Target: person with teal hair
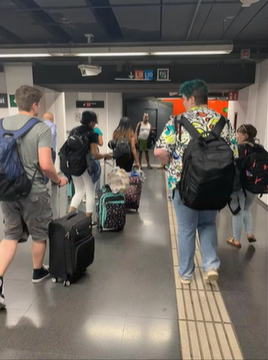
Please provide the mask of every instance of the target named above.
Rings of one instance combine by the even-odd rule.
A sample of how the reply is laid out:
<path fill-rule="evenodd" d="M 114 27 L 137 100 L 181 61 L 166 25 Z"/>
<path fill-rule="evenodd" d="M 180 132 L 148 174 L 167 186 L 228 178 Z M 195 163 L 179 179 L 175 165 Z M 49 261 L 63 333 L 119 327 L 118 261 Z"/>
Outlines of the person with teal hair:
<path fill-rule="evenodd" d="M 179 125 L 175 128 L 175 123 L 174 119 L 170 119 L 165 126 L 163 131 L 155 146 L 154 154 L 160 162 L 165 164 L 168 172 L 168 184 L 169 188 L 173 193 L 172 200 L 177 219 L 178 229 L 177 235 L 178 241 L 179 263 L 178 273 L 180 277 L 181 283 L 189 285 L 194 275 L 195 266 L 194 259 L 196 236 L 196 231 L 198 232 L 202 259 L 202 267 L 205 274 L 203 279 L 208 282 L 218 281 L 218 270 L 220 266 L 220 261 L 217 255 L 217 244 L 216 221 L 217 210 L 196 210 L 186 206 L 182 202 L 177 186 L 181 177 L 183 162 L 183 154 L 190 141 L 191 137 L 184 127 Z M 183 117 L 189 121 L 196 129 L 199 133 L 208 132 L 212 130 L 222 116 L 208 107 L 208 87 L 204 80 L 196 79 L 182 83 L 179 90 L 182 96 L 185 109 L 184 113 L 177 116 L 177 122 Z M 236 158 L 238 154 L 235 132 L 229 120 L 228 119 L 222 131 L 221 136 L 227 143 L 233 151 Z"/>

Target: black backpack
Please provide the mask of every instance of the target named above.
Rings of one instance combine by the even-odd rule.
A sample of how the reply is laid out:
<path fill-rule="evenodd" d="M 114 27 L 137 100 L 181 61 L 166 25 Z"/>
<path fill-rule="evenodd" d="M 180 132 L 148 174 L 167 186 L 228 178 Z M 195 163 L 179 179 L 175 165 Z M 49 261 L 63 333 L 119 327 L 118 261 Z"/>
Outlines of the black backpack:
<path fill-rule="evenodd" d="M 245 189 L 254 194 L 268 194 L 268 152 L 259 144 L 254 144 L 254 146 L 245 146 L 245 153 L 244 151 L 245 158 L 242 164 L 240 169 L 241 183 L 242 188 Z"/>
<path fill-rule="evenodd" d="M 117 159 L 119 159 L 125 157 L 131 158 L 131 148 L 129 139 L 124 137 L 117 140 L 115 144 L 114 154 L 114 158 Z"/>
<path fill-rule="evenodd" d="M 61 148 L 59 152 L 60 166 L 60 170 L 66 175 L 80 176 L 84 173 L 87 168 L 87 155 L 89 152 L 89 145 L 85 135 L 79 132 L 78 128 L 74 128 L 71 132 L 68 138 L 65 142 Z"/>
<path fill-rule="evenodd" d="M 235 171 L 234 157 L 233 152 L 227 143 L 220 135 L 226 123 L 226 119 L 222 115 L 212 131 L 199 133 L 191 123 L 183 116 L 179 121 L 175 117 L 175 128 L 177 132 L 177 123 L 184 127 L 192 137 L 187 147 L 184 152 L 182 161 L 183 163 L 181 178 L 177 185 L 183 204 L 193 209 L 200 210 L 219 210 L 225 207 L 229 200 L 231 195 L 233 186 Z"/>

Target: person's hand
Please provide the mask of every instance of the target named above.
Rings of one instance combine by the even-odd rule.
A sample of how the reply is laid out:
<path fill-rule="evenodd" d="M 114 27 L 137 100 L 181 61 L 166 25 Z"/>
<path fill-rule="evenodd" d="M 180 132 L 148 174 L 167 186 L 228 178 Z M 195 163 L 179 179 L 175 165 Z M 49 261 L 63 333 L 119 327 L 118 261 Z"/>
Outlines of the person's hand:
<path fill-rule="evenodd" d="M 111 154 L 106 154 L 104 158 L 104 159 L 109 160 L 113 158 L 113 155 Z"/>
<path fill-rule="evenodd" d="M 60 187 L 64 186 L 68 183 L 68 179 L 65 177 L 60 177 L 60 181 L 57 185 Z"/>
<path fill-rule="evenodd" d="M 139 169 L 140 168 L 140 164 L 139 163 L 135 163 L 134 166 L 135 168 Z"/>

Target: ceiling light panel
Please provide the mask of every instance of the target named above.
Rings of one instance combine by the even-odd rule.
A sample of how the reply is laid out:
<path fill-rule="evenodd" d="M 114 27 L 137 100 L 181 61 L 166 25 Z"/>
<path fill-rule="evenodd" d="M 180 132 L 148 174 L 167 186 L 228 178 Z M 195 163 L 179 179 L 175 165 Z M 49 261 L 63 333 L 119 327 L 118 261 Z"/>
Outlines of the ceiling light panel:
<path fill-rule="evenodd" d="M 128 46 L 126 45 L 111 47 L 90 46 L 86 47 L 59 47 L 37 48 L 28 48 L 24 47 L 16 48 L 0 48 L 0 58 L 9 58 L 54 57 L 105 57 L 150 56 L 148 55 L 157 56 L 176 56 L 199 55 L 210 55 L 229 54 L 233 49 L 233 45 L 228 44 L 226 45 L 187 45 L 169 46 L 165 45 L 151 46 Z"/>

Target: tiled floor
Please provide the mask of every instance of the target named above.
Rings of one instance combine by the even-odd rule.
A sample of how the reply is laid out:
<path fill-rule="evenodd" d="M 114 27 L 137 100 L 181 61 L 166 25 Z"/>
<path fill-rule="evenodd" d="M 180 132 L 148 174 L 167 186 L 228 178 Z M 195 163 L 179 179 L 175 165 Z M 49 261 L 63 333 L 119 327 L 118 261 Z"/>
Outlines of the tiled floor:
<path fill-rule="evenodd" d="M 221 211 L 217 218 L 217 226 L 219 249 L 218 253 L 221 260 L 221 266 L 219 284 L 207 285 L 203 280 L 203 273 L 200 267 L 201 261 L 198 239 L 196 245 L 195 263 L 196 267 L 194 281 L 190 285 L 181 285 L 177 270 L 179 261 L 177 252 L 176 223 L 176 217 L 171 201 L 168 205 L 170 231 L 178 309 L 178 317 L 181 345 L 182 359 L 268 359 L 267 329 L 268 325 L 267 312 L 267 226 L 268 215 L 267 211 L 256 201 L 252 207 L 254 233 L 258 240 L 254 245 L 247 243 L 246 234 L 242 232 L 242 249 L 233 248 L 225 242 L 231 234 L 231 218 L 228 207 Z"/>
<path fill-rule="evenodd" d="M 180 359 L 180 347 L 178 329 L 176 297 L 168 222 L 167 203 L 164 182 L 160 171 L 146 169 L 147 177 L 139 212 L 129 213 L 124 231 L 119 233 L 99 233 L 95 228 L 96 246 L 95 261 L 82 278 L 68 288 L 53 283 L 49 280 L 34 285 L 31 281 L 30 242 L 18 245 L 18 252 L 5 277 L 5 291 L 8 310 L 0 312 L 0 359 Z"/>
<path fill-rule="evenodd" d="M 243 358 L 231 321 L 225 306 L 220 292 L 217 283 L 208 284 L 204 282 L 201 266 L 201 256 L 199 246 L 198 237 L 196 241 L 195 266 L 196 266 L 194 278 L 190 286 L 181 284 L 178 274 L 178 265 L 179 261 L 178 257 L 176 233 L 177 229 L 177 225 L 175 213 L 171 202 L 169 202 L 168 207 L 174 270 L 178 310 L 178 319 L 181 343 L 182 359 L 204 359 L 208 360 L 233 359 L 237 360 Z"/>
<path fill-rule="evenodd" d="M 221 211 L 218 217 L 219 255 L 222 261 L 219 284 L 212 287 L 204 284 L 200 267 L 200 255 L 197 242 L 195 278 L 191 286 L 181 286 L 177 274 L 178 257 L 176 247 L 176 222 L 171 203 L 167 201 L 165 176 L 163 171 L 145 169 L 147 180 L 144 187 L 140 210 L 136 213 L 128 213 L 125 231 L 118 233 L 99 233 L 94 229 L 96 240 L 96 253 L 95 262 L 81 279 L 67 288 L 48 280 L 36 285 L 31 283 L 30 243 L 20 244 L 16 256 L 5 277 L 5 290 L 8 310 L 0 312 L 0 359 L 186 359 L 240 359 L 243 353 L 244 359 L 267 359 L 267 211 L 257 204 L 253 204 L 253 216 L 258 242 L 253 246 L 244 241 L 241 250 L 230 247 L 225 241 L 231 234 L 231 224 L 228 208 Z"/>

